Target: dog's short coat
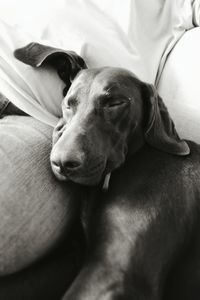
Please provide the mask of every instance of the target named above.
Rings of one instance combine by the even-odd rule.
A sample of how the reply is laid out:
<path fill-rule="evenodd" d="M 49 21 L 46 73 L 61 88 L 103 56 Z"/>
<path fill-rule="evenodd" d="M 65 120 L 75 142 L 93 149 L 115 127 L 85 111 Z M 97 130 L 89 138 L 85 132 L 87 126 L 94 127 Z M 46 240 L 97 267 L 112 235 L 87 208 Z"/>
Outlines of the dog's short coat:
<path fill-rule="evenodd" d="M 198 235 L 199 226 L 200 176 L 200 148 L 196 143 L 180 140 L 166 107 L 153 86 L 140 81 L 135 75 L 124 69 L 108 67 L 88 70 L 83 60 L 74 53 L 33 43 L 17 50 L 14 55 L 24 62 L 34 66 L 39 66 L 46 62 L 51 64 L 56 68 L 61 79 L 65 81 L 68 91 L 63 101 L 63 116 L 54 130 L 51 163 L 54 174 L 61 180 L 70 180 L 83 185 L 98 185 L 107 173 L 112 173 L 108 191 L 105 193 L 98 189 L 83 206 L 82 217 L 87 240 L 87 255 L 82 269 L 63 299 L 77 300 L 142 299 L 198 299 L 200 295 L 199 251 L 200 247 Z"/>

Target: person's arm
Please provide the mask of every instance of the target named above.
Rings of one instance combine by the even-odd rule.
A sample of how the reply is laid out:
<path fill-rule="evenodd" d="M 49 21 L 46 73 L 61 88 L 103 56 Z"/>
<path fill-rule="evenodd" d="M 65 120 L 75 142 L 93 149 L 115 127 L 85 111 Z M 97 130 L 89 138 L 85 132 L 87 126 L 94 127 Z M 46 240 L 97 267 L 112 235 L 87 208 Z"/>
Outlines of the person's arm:
<path fill-rule="evenodd" d="M 192 4 L 193 16 L 193 23 L 195 27 L 199 27 L 200 25 L 200 1 L 198 0 L 192 0 Z"/>

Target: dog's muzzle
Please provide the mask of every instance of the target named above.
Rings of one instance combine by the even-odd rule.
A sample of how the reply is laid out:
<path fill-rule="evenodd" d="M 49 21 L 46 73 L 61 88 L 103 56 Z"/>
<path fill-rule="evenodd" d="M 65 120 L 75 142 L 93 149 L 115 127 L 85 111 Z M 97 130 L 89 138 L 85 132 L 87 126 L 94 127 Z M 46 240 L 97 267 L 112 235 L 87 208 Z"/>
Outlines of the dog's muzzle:
<path fill-rule="evenodd" d="M 105 175 L 105 169 L 106 165 L 105 158 L 103 157 L 97 157 L 90 160 L 92 161 L 87 161 L 87 159 L 80 158 L 80 156 L 76 156 L 76 158 L 73 154 L 73 159 L 69 159 L 69 158 L 62 159 L 62 156 L 58 157 L 56 157 L 56 153 L 52 152 L 51 157 L 51 165 L 53 172 L 58 180 L 65 181 L 71 180 L 72 181 L 83 185 L 87 185 L 91 186 L 98 185 L 102 179 Z"/>

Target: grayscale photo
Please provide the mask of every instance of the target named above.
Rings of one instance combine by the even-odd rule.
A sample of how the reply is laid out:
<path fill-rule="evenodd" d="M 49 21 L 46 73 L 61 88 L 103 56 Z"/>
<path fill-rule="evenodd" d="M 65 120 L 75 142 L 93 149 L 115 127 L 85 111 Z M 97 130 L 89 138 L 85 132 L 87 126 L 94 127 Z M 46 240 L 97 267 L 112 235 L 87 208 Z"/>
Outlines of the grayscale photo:
<path fill-rule="evenodd" d="M 0 300 L 200 300 L 200 0 L 4 0 L 0 0 Z"/>

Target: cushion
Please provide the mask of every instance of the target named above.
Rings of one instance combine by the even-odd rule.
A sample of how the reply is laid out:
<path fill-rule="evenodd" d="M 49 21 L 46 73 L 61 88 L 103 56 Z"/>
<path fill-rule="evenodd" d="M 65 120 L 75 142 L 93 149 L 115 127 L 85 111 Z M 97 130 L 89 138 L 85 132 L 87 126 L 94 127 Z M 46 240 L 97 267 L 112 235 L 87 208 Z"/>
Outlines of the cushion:
<path fill-rule="evenodd" d="M 200 143 L 200 136 L 199 132 L 200 124 L 200 86 L 199 81 L 200 59 L 199 52 L 200 54 L 200 28 L 198 27 L 187 32 L 177 44 L 169 56 L 158 85 L 158 90 L 169 110 L 171 115 L 175 122 L 178 131 L 181 137 L 193 140 Z"/>

